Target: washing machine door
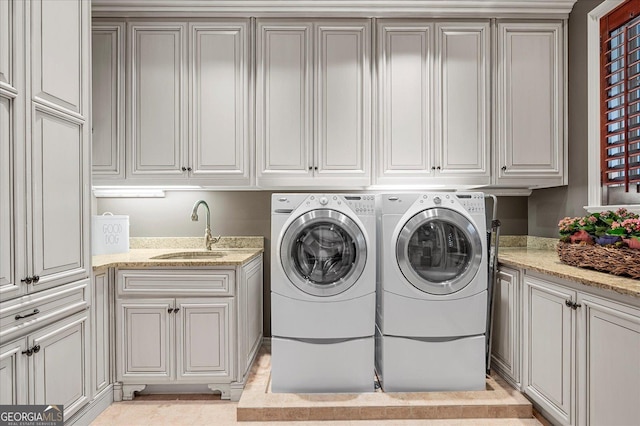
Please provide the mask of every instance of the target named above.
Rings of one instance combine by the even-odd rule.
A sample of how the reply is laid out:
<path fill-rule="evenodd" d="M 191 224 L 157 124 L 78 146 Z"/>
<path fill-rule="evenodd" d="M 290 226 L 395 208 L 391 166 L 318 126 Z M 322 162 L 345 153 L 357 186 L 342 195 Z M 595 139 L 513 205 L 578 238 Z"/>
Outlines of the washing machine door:
<path fill-rule="evenodd" d="M 411 218 L 405 223 L 397 239 L 396 248 L 397 262 L 403 274 L 411 285 L 426 293 L 441 295 L 454 293 L 466 287 L 475 276 L 482 260 L 482 240 L 475 226 L 463 215 L 453 210 L 441 208 L 433 208 L 422 211 Z"/>
<path fill-rule="evenodd" d="M 353 220 L 343 213 L 329 209 L 318 209 L 307 212 L 295 219 L 284 233 L 280 249 L 281 262 L 286 275 L 295 286 L 306 293 L 317 296 L 332 296 L 345 291 L 353 285 L 361 275 L 365 265 L 367 254 L 366 240 L 361 229 Z"/>

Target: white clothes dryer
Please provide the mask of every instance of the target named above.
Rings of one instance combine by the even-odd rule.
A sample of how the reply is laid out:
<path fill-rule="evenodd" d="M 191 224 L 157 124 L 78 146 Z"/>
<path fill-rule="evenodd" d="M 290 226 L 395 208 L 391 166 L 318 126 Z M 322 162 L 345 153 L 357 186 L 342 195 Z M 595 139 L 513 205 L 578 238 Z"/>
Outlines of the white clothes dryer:
<path fill-rule="evenodd" d="M 377 198 L 379 214 L 378 230 L 379 244 L 376 368 L 383 387 L 386 391 L 473 390 L 485 388 L 485 341 L 488 281 L 486 220 L 483 194 L 470 192 L 444 193 L 384 194 Z"/>
<path fill-rule="evenodd" d="M 273 392 L 365 392 L 374 390 L 374 356 L 376 269 L 376 238 L 375 201 L 373 195 L 327 194 L 272 194 L 271 251 L 271 309 L 272 359 L 271 386 Z"/>

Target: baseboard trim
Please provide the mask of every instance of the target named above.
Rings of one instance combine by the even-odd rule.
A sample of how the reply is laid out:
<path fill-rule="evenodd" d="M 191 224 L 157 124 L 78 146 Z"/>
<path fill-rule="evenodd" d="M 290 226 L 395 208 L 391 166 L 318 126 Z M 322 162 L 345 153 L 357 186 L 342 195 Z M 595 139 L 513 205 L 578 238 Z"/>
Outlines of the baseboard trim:
<path fill-rule="evenodd" d="M 69 420 L 65 421 L 65 426 L 76 425 L 76 424 L 80 426 L 87 425 L 91 423 L 107 408 L 113 403 L 113 385 L 111 384 L 98 394 L 88 405 L 84 407 L 71 417 Z"/>

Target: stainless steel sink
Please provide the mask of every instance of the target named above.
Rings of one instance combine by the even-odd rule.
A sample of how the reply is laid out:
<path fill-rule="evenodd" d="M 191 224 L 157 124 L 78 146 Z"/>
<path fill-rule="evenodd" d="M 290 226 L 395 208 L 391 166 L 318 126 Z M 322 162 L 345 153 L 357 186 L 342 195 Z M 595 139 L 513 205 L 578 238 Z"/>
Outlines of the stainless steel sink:
<path fill-rule="evenodd" d="M 209 259 L 213 259 L 223 257 L 226 253 L 222 252 L 208 251 L 194 251 L 190 252 L 177 252 L 164 254 L 155 256 L 150 259 L 181 259 L 186 260 Z"/>

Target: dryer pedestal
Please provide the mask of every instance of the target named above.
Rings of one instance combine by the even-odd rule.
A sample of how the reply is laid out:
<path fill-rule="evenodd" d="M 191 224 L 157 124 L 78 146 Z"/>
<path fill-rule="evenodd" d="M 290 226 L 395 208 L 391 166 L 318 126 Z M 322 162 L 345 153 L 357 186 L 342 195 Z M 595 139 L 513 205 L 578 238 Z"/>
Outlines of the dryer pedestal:
<path fill-rule="evenodd" d="M 376 369 L 381 386 L 385 392 L 460 391 L 485 390 L 485 336 L 481 335 L 451 339 L 424 339 L 389 336 L 383 335 L 376 327 Z"/>
<path fill-rule="evenodd" d="M 303 393 L 374 392 L 374 336 L 361 338 L 333 340 L 329 339 L 307 340 L 300 340 L 272 337 L 271 391 L 275 393 Z"/>

